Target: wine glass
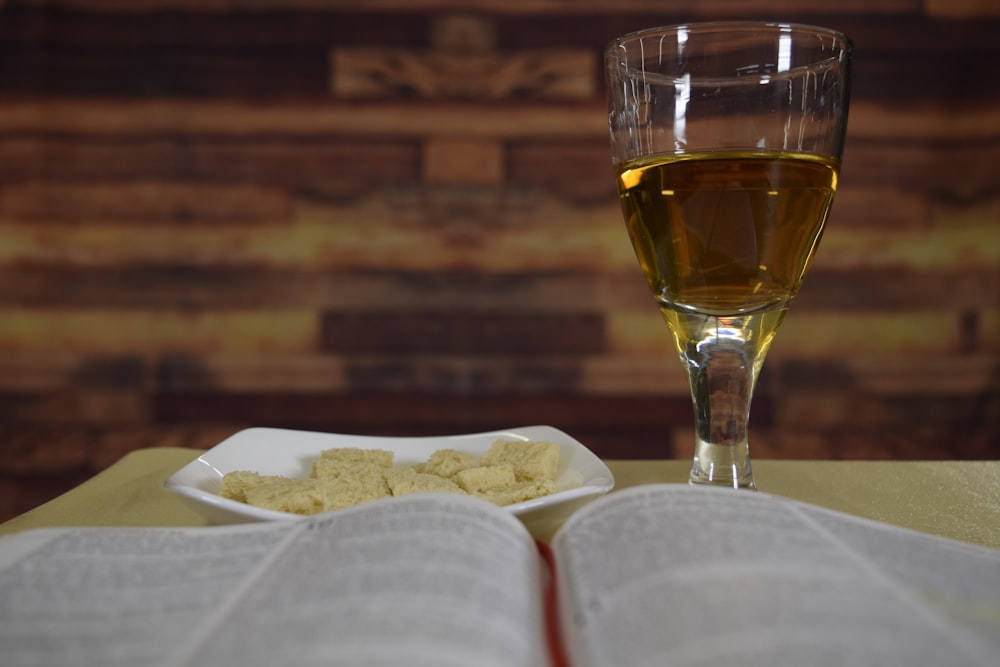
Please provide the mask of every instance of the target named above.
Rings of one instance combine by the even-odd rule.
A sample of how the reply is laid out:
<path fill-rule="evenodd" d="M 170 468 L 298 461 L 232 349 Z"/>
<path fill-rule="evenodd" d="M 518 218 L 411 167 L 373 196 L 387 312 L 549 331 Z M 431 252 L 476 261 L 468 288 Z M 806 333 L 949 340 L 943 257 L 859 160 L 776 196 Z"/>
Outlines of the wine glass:
<path fill-rule="evenodd" d="M 694 406 L 696 438 L 690 482 L 755 489 L 747 438 L 750 401 L 765 355 L 815 253 L 837 188 L 848 110 L 852 45 L 842 34 L 825 28 L 794 24 L 751 22 L 709 22 L 649 29 L 620 37 L 609 44 L 606 53 L 611 148 L 624 218 L 635 253 L 669 329 L 688 377 Z"/>

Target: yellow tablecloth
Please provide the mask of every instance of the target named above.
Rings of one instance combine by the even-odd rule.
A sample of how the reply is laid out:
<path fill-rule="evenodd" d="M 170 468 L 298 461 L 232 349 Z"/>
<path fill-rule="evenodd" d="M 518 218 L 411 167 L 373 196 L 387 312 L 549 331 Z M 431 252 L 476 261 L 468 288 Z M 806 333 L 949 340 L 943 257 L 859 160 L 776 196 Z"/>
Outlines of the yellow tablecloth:
<path fill-rule="evenodd" d="M 972 543 L 1000 548 L 1000 461 L 865 462 L 855 461 L 786 461 L 762 459 L 753 462 L 757 485 L 761 491 L 786 496 L 843 512 Z M 135 451 L 79 487 L 0 526 L 0 535 L 41 527 L 56 526 L 205 526 L 206 520 L 183 500 L 162 487 L 168 476 L 202 453 L 198 450 L 178 448 L 154 448 Z M 608 461 L 618 489 L 650 482 L 686 482 L 690 463 L 685 461 Z M 546 540 L 575 507 L 559 507 L 525 516 L 525 521 L 536 536 Z"/>

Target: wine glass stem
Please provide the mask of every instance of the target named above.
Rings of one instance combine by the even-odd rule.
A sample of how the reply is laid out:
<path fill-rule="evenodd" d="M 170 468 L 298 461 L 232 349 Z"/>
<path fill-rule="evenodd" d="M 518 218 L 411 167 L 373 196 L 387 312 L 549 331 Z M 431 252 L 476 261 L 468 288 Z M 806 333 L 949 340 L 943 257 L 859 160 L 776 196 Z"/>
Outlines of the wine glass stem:
<path fill-rule="evenodd" d="M 688 374 L 694 408 L 696 432 L 695 449 L 690 483 L 722 485 L 737 488 L 756 489 L 751 466 L 748 442 L 748 424 L 751 402 L 757 376 L 777 324 L 762 327 L 761 316 L 721 318 L 703 316 L 694 327 L 690 319 L 684 329 L 688 334 L 678 339 L 678 349 Z"/>

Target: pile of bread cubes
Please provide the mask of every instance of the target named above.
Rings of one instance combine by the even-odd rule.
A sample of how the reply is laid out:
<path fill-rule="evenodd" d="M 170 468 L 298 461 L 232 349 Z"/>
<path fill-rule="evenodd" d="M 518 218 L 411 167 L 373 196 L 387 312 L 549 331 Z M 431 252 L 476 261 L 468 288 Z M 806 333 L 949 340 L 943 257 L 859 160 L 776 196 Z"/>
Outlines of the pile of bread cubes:
<path fill-rule="evenodd" d="M 559 445 L 545 441 L 524 441 L 499 439 L 479 456 L 454 449 L 438 449 L 424 462 L 407 466 L 394 466 L 394 452 L 379 449 L 337 448 L 322 451 L 313 464 L 310 476 L 302 478 L 266 475 L 250 471 L 231 471 L 222 477 L 220 496 L 261 508 L 296 514 L 309 515 L 352 506 L 376 499 L 417 493 L 440 492 L 472 495 L 501 506 L 505 506 L 555 493 L 559 459 Z"/>

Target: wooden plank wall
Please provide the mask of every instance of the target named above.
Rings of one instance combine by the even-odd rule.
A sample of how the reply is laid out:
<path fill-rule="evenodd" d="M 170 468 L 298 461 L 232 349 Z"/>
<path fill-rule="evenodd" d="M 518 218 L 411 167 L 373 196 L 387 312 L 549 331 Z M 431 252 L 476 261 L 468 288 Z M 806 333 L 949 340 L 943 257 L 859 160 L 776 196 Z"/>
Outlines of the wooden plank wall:
<path fill-rule="evenodd" d="M 601 59 L 603 45 L 618 34 L 652 25 L 706 19 L 767 18 L 823 24 L 850 33 L 856 45 L 854 97 L 841 191 L 813 270 L 775 344 L 759 384 L 752 420 L 754 457 L 817 458 L 996 458 L 1000 452 L 1000 78 L 1000 5 L 994 0 L 616 0 L 5 0 L 0 9 L 0 518 L 19 512 L 86 478 L 135 447 L 170 445 L 206 447 L 247 424 L 377 434 L 456 433 L 535 423 L 558 425 L 609 458 L 691 456 L 691 410 L 684 378 L 626 240 L 610 172 Z"/>

